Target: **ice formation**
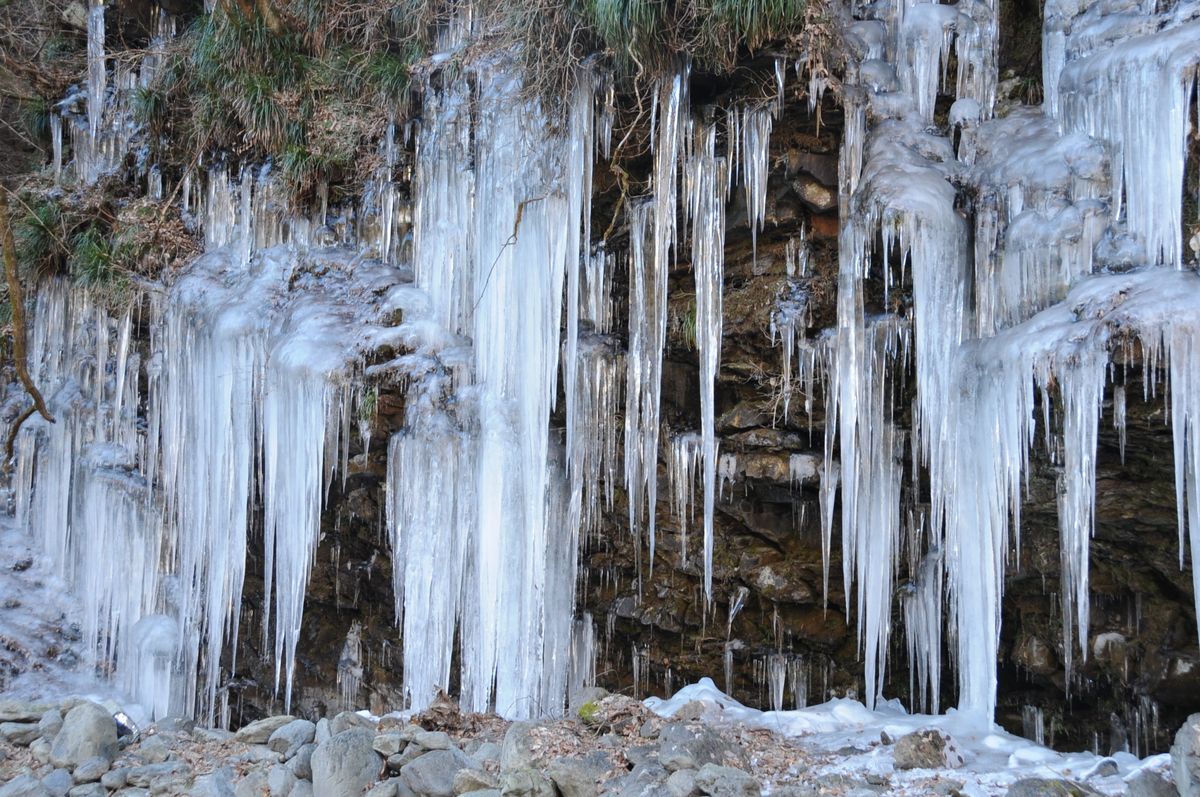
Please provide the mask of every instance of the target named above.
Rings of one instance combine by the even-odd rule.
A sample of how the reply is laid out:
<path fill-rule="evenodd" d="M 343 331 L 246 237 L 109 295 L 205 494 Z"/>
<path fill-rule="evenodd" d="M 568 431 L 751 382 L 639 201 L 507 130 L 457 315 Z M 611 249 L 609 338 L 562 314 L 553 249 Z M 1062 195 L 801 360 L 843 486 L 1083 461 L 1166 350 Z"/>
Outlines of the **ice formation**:
<path fill-rule="evenodd" d="M 269 168 L 205 163 L 179 189 L 184 216 L 202 232 L 206 253 L 163 284 L 136 286 L 134 309 L 113 313 L 98 296 L 51 280 L 37 292 L 29 364 L 59 421 L 31 420 L 16 442 L 15 509 L 61 577 L 82 595 L 85 645 L 154 716 L 185 710 L 219 721 L 237 637 L 253 512 L 261 496 L 266 594 L 260 617 L 285 709 L 290 704 L 309 573 L 321 535 L 322 508 L 346 464 L 362 377 L 394 381 L 405 394 L 404 428 L 388 442 L 387 523 L 407 707 L 421 709 L 450 683 L 457 650 L 463 707 L 520 718 L 561 708 L 569 690 L 594 680 L 596 645 L 590 616 L 574 616 L 578 543 L 613 507 L 618 479 L 627 493 L 629 528 L 655 561 L 659 458 L 688 563 L 687 537 L 700 504 L 705 602 L 713 601 L 714 510 L 740 476 L 737 454 L 717 448 L 716 387 L 721 361 L 726 213 L 735 186 L 743 191 L 754 259 L 766 218 L 771 129 L 784 108 L 786 61 L 777 60 L 773 103 L 692 115 L 687 67 L 659 81 L 653 107 L 649 193 L 624 205 L 628 258 L 593 240 L 591 205 L 594 160 L 611 152 L 613 88 L 599 72 L 582 69 L 559 130 L 524 92 L 517 57 L 497 53 L 425 76 L 420 125 L 386 130 L 379 167 L 352 211 L 330 207 L 327 189 L 310 212 L 290 209 Z M 1200 287 L 1184 263 L 1183 188 L 1200 56 L 1200 8 L 1186 0 L 1151 10 L 1115 3 L 1051 1 L 1045 10 L 1042 107 L 998 108 L 996 4 L 987 1 L 873 3 L 845 31 L 853 57 L 843 86 L 837 327 L 809 339 L 808 251 L 803 236 L 791 244 L 771 333 L 781 344 L 779 404 L 786 421 L 795 392 L 824 398 L 824 450 L 817 469 L 826 596 L 835 524 L 841 529 L 843 577 L 865 667 L 865 706 L 881 708 L 899 563 L 910 575 L 900 592 L 912 684 L 919 704 L 939 710 L 943 644 L 952 646 L 963 714 L 992 717 L 1006 558 L 1018 537 L 1032 445 L 1061 449 L 1058 503 L 1066 669 L 1088 654 L 1088 547 L 1094 524 L 1096 442 L 1112 352 L 1139 348 L 1150 385 L 1165 370 L 1174 449 L 1181 564 L 1200 555 Z M 51 121 L 54 179 L 88 185 L 122 166 L 137 134 L 129 98 L 154 75 L 174 26 L 167 15 L 140 61 L 116 64 L 105 55 L 104 3 L 90 0 L 86 83 L 59 104 Z M 671 267 L 688 261 L 695 279 L 700 429 L 666 438 L 661 407 Z M 761 680 L 777 713 L 790 683 L 796 703 L 807 702 L 809 677 L 777 651 L 761 660 Z M 625 350 L 614 311 L 613 276 L 627 264 L 629 317 Z M 415 133 L 413 201 L 398 187 L 398 147 Z M 347 637 L 344 701 L 359 693 L 362 651 Z M 733 680 L 732 620 L 747 601 L 744 588 L 728 598 L 725 678 Z M 899 385 L 911 370 L 916 384 L 911 430 L 900 427 Z M 135 176 L 160 197 L 162 174 L 141 161 Z M 1114 423 L 1125 438 L 1125 387 L 1113 387 Z M 457 50 L 466 21 L 443 32 L 443 51 Z M 565 430 L 551 430 L 561 373 Z M 633 650 L 637 689 L 645 685 L 646 650 Z M 814 461 L 792 457 L 791 476 L 808 478 Z M 937 119 L 941 96 L 954 95 L 945 129 Z M 395 359 L 364 367 L 367 354 L 387 348 Z M 882 312 L 866 287 L 872 279 L 884 287 Z M 929 512 L 909 509 L 927 484 Z"/>

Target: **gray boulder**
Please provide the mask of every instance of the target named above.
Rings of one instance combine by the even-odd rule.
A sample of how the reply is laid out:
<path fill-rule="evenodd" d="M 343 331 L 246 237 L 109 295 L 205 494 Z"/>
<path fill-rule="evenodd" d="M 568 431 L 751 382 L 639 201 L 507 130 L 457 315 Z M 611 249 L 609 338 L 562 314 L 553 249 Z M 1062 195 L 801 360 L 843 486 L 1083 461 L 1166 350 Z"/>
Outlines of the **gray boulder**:
<path fill-rule="evenodd" d="M 696 788 L 710 797 L 760 797 L 761 788 L 757 780 L 749 774 L 739 769 L 711 764 L 706 764 L 697 773 L 695 779 Z"/>
<path fill-rule="evenodd" d="M 552 761 L 547 768 L 546 773 L 556 786 L 562 797 L 594 797 L 599 793 L 598 782 L 611 768 L 611 761 L 605 753 L 596 751 L 581 757 L 559 757 Z"/>
<path fill-rule="evenodd" d="M 485 789 L 468 792 L 464 792 L 460 797 L 501 797 L 501 792 L 497 789 Z"/>
<path fill-rule="evenodd" d="M 119 767 L 106 772 L 101 776 L 100 783 L 106 788 L 110 790 L 117 790 L 122 788 L 127 785 L 127 777 L 130 767 Z"/>
<path fill-rule="evenodd" d="M 46 792 L 54 797 L 65 797 L 74 785 L 74 782 L 70 772 L 65 769 L 60 768 L 54 770 L 46 776 L 42 778 L 42 785 Z"/>
<path fill-rule="evenodd" d="M 538 769 L 531 767 L 521 767 L 502 770 L 500 777 L 500 793 L 507 797 L 556 797 L 556 791 L 554 785 Z"/>
<path fill-rule="evenodd" d="M 668 771 L 656 762 L 649 762 L 635 766 L 629 774 L 606 783 L 605 789 L 602 793 L 606 795 L 619 795 L 619 797 L 658 797 L 664 793 L 666 780 L 670 777 Z"/>
<path fill-rule="evenodd" d="M 332 736 L 330 729 L 330 720 L 327 718 L 320 718 L 316 724 L 316 731 L 314 741 L 318 745 L 327 740 Z"/>
<path fill-rule="evenodd" d="M 1200 793 L 1200 714 L 1194 714 L 1189 716 L 1177 732 L 1174 743 L 1170 750 L 1174 780 L 1180 797 L 1197 797 Z"/>
<path fill-rule="evenodd" d="M 509 770 L 524 769 L 532 767 L 539 769 L 544 762 L 541 756 L 534 753 L 534 734 L 537 724 L 530 722 L 514 722 L 509 726 L 503 741 L 500 758 L 501 770 Z"/>
<path fill-rule="evenodd" d="M 56 709 L 51 709 L 43 714 L 39 720 L 38 725 L 41 737 L 50 740 L 54 739 L 63 726 L 63 715 Z"/>
<path fill-rule="evenodd" d="M 16 746 L 27 746 L 44 735 L 38 722 L 6 722 L 0 724 L 0 736 Z"/>
<path fill-rule="evenodd" d="M 373 747 L 376 752 L 386 757 L 394 755 L 398 753 L 407 746 L 408 742 L 398 733 L 389 732 L 376 735 L 373 741 Z"/>
<path fill-rule="evenodd" d="M 290 797 L 315 797 L 315 795 L 311 781 L 305 780 L 298 780 L 293 789 Z"/>
<path fill-rule="evenodd" d="M 98 756 L 86 760 L 77 766 L 73 773 L 75 783 L 80 784 L 95 782 L 100 781 L 103 775 L 109 771 L 110 762 L 103 757 Z"/>
<path fill-rule="evenodd" d="M 108 791 L 98 783 L 94 783 L 81 784 L 74 787 L 68 792 L 68 797 L 107 797 Z"/>
<path fill-rule="evenodd" d="M 318 745 L 312 756 L 311 763 L 314 792 L 322 797 L 359 797 L 365 788 L 376 780 L 381 770 L 382 761 L 372 746 L 374 735 L 372 730 L 365 728 L 352 728 L 331 736 L 328 740 Z"/>
<path fill-rule="evenodd" d="M 50 704 L 24 701 L 12 699 L 2 699 L 0 703 L 0 722 L 37 722 L 45 712 L 56 707 Z"/>
<path fill-rule="evenodd" d="M 671 797 L 690 797 L 698 793 L 696 785 L 696 771 L 691 769 L 680 769 L 671 774 L 666 783 L 666 792 Z"/>
<path fill-rule="evenodd" d="M 262 770 L 252 770 L 237 782 L 234 793 L 234 797 L 261 797 L 268 792 L 267 773 Z"/>
<path fill-rule="evenodd" d="M 470 792 L 496 788 L 497 782 L 495 777 L 481 769 L 460 769 L 455 775 L 453 781 L 453 792 L 458 795 Z"/>
<path fill-rule="evenodd" d="M 129 768 L 125 774 L 127 785 L 146 788 L 152 786 L 158 779 L 182 775 L 188 772 L 187 765 L 179 761 L 166 761 L 157 763 L 141 765 Z"/>
<path fill-rule="evenodd" d="M 294 774 L 284 764 L 277 764 L 268 771 L 268 787 L 271 797 L 289 797 L 297 780 Z"/>
<path fill-rule="evenodd" d="M 659 763 L 669 771 L 684 769 L 698 769 L 706 764 L 722 765 L 739 761 L 740 757 L 734 746 L 711 727 L 699 724 L 671 723 L 661 728 L 658 755 Z"/>
<path fill-rule="evenodd" d="M 275 731 L 293 721 L 294 717 L 290 715 L 278 715 L 257 720 L 239 729 L 234 735 L 233 740 L 248 744 L 265 744 Z"/>
<path fill-rule="evenodd" d="M 1015 782 L 1009 787 L 1005 797 L 1096 797 L 1099 793 L 1082 784 L 1070 781 L 1054 779 L 1034 778 L 1026 778 Z"/>
<path fill-rule="evenodd" d="M 896 741 L 893 754 L 895 767 L 902 770 L 930 768 L 957 768 L 963 765 L 964 759 L 956 742 L 949 736 L 935 729 L 926 729 L 907 734 Z"/>
<path fill-rule="evenodd" d="M 404 766 L 400 772 L 402 779 L 411 790 L 422 797 L 454 797 L 454 777 L 462 769 L 475 767 L 474 762 L 459 750 L 452 748 L 444 750 L 435 750 L 422 755 Z"/>
<path fill-rule="evenodd" d="M 39 780 L 29 775 L 21 775 L 0 786 L 0 797 L 47 797 L 48 793 Z"/>
<path fill-rule="evenodd" d="M 1147 769 L 1142 769 L 1129 779 L 1126 783 L 1130 797 L 1177 797 L 1178 792 L 1167 774 Z"/>
<path fill-rule="evenodd" d="M 412 741 L 427 750 L 443 750 L 448 749 L 454 746 L 452 741 L 447 733 L 438 731 L 425 731 L 421 731 L 413 734 Z"/>
<path fill-rule="evenodd" d="M 145 764 L 155 764 L 165 762 L 168 758 L 171 752 L 169 744 L 163 736 L 155 734 L 144 738 L 139 742 L 136 752 L 137 757 Z"/>
<path fill-rule="evenodd" d="M 70 710 L 64 719 L 62 727 L 53 741 L 50 753 L 50 760 L 53 766 L 70 769 L 94 757 L 102 757 L 110 761 L 115 757 L 117 750 L 117 726 L 109 712 L 100 705 L 89 702 L 82 702 Z"/>
<path fill-rule="evenodd" d="M 331 736 L 336 735 L 352 728 L 364 728 L 375 729 L 375 724 L 369 719 L 351 711 L 345 711 L 336 715 L 330 722 L 330 730 Z"/>
<path fill-rule="evenodd" d="M 302 746 L 290 760 L 286 764 L 296 777 L 301 780 L 311 780 L 312 776 L 311 761 L 313 752 L 317 745 L 313 743 L 310 743 Z"/>
<path fill-rule="evenodd" d="M 286 761 L 295 755 L 301 747 L 314 741 L 317 726 L 313 722 L 303 719 L 296 719 L 276 729 L 269 737 L 267 745 L 270 749 L 281 754 Z"/>
<path fill-rule="evenodd" d="M 226 766 L 196 778 L 192 790 L 191 797 L 236 797 L 234 782 L 235 774 L 231 767 Z"/>

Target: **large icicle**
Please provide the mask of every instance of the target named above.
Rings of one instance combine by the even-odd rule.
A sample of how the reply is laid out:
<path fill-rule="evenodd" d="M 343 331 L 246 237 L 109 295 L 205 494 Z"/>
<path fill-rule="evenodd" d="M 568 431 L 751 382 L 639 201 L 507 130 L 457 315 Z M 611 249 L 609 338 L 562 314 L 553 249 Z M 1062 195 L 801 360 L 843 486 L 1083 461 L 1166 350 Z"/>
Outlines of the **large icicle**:
<path fill-rule="evenodd" d="M 660 86 L 657 107 L 651 201 L 633 204 L 629 209 L 630 239 L 630 287 L 625 426 L 625 476 L 631 530 L 646 527 L 651 561 L 654 555 L 656 532 L 657 473 L 663 352 L 666 344 L 667 314 L 667 277 L 676 236 L 677 188 L 677 163 L 691 123 L 687 113 L 689 72 L 685 69 Z"/>
<path fill-rule="evenodd" d="M 729 190 L 729 172 L 725 159 L 715 155 L 716 125 L 697 125 L 695 152 L 688 166 L 687 199 L 693 234 L 691 250 L 696 284 L 696 335 L 700 366 L 701 444 L 703 463 L 703 553 L 705 599 L 712 601 L 712 568 L 715 502 L 717 486 L 717 443 L 715 433 L 715 384 L 719 367 L 722 332 L 722 305 L 725 226 L 725 207 Z"/>

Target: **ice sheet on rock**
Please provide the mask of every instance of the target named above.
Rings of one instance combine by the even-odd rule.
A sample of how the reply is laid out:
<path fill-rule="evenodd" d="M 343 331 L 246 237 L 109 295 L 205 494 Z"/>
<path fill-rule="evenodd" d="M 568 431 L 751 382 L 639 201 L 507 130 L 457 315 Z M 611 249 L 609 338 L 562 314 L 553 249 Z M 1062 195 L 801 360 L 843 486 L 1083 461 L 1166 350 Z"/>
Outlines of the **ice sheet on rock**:
<path fill-rule="evenodd" d="M 808 773 L 813 777 L 849 775 L 865 779 L 888 778 L 888 793 L 902 797 L 919 797 L 930 793 L 931 779 L 951 778 L 960 783 L 965 794 L 1002 796 L 1014 781 L 1031 777 L 1082 780 L 1103 795 L 1127 794 L 1126 780 L 1143 769 L 1162 771 L 1169 768 L 1169 755 L 1158 755 L 1141 760 L 1125 752 L 1106 758 L 1090 752 L 1060 753 L 1007 732 L 975 715 L 951 710 L 943 715 L 909 714 L 895 701 L 882 702 L 872 711 L 856 700 L 840 698 L 799 710 L 763 711 L 745 706 L 719 690 L 710 678 L 680 689 L 670 699 L 648 698 L 644 703 L 659 716 L 672 717 L 686 705 L 693 711 L 699 703 L 706 722 L 762 729 L 793 738 L 789 741 L 812 753 L 830 755 L 826 762 L 817 765 Z M 966 760 L 963 767 L 952 770 L 899 770 L 894 767 L 893 746 L 879 743 L 883 732 L 894 739 L 916 731 L 933 728 L 952 736 Z M 1116 763 L 1117 773 L 1109 776 L 1089 775 L 1106 759 Z"/>

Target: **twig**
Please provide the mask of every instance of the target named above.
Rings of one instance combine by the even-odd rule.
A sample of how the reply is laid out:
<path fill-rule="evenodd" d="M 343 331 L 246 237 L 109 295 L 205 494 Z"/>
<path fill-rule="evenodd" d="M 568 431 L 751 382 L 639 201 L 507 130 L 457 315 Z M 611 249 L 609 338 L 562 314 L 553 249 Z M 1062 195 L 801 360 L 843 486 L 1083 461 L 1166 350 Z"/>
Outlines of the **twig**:
<path fill-rule="evenodd" d="M 8 189 L 4 188 L 0 193 L 0 237 L 4 250 L 4 268 L 7 280 L 12 317 L 15 367 L 19 378 L 34 402 L 34 407 L 49 423 L 54 423 L 55 419 L 50 413 L 40 392 L 29 375 L 27 366 L 26 335 L 23 299 L 17 265 L 14 240 L 9 218 Z"/>
<path fill-rule="evenodd" d="M 37 409 L 35 405 L 31 405 L 15 419 L 10 427 L 6 440 L 4 465 L 3 468 L 5 472 L 11 472 L 14 455 L 15 442 L 23 423 L 31 417 Z"/>

